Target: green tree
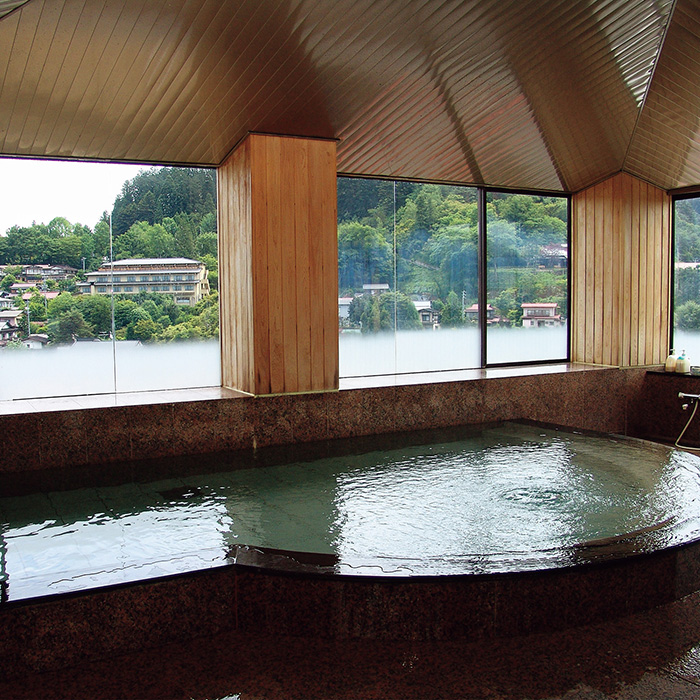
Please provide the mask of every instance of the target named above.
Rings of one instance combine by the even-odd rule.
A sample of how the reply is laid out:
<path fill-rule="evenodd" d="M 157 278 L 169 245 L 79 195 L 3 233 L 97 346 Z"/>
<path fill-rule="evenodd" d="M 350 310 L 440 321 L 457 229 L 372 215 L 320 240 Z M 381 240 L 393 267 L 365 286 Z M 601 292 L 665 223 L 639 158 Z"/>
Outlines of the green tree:
<path fill-rule="evenodd" d="M 135 314 L 135 310 L 140 308 L 136 302 L 130 299 L 121 299 L 115 301 L 115 311 L 114 309 L 115 325 L 116 329 L 126 328 L 130 324 L 138 319 Z"/>
<path fill-rule="evenodd" d="M 218 254 L 218 240 L 216 232 L 203 232 L 197 237 L 195 247 L 200 259 L 204 256 L 209 255 L 216 258 Z"/>
<path fill-rule="evenodd" d="M 379 332 L 382 328 L 381 323 L 380 309 L 377 297 L 366 297 L 366 301 L 362 305 L 363 307 L 361 317 L 361 329 L 363 334 Z"/>
<path fill-rule="evenodd" d="M 48 302 L 48 318 L 53 320 L 58 319 L 61 315 L 74 308 L 76 304 L 76 299 L 70 292 L 63 292 L 57 297 Z"/>
<path fill-rule="evenodd" d="M 79 309 L 75 308 L 70 308 L 58 317 L 48 322 L 48 333 L 51 344 L 62 344 L 69 343 L 78 338 L 91 338 L 95 336 L 92 328 L 85 320 Z"/>
<path fill-rule="evenodd" d="M 700 329 L 700 303 L 690 300 L 675 308 L 675 323 L 678 328 L 689 330 L 695 330 Z"/>
<path fill-rule="evenodd" d="M 16 283 L 17 279 L 14 274 L 10 273 L 6 273 L 2 278 L 0 282 L 0 289 L 6 292 L 9 292 L 12 286 L 12 285 Z"/>
<path fill-rule="evenodd" d="M 363 284 L 376 283 L 386 283 L 391 279 L 393 254 L 391 247 L 380 230 L 354 221 L 339 224 L 338 231 L 339 286 L 358 290 L 362 289 Z"/>
<path fill-rule="evenodd" d="M 450 291 L 442 308 L 440 318 L 440 325 L 446 327 L 454 327 L 464 325 L 465 321 L 463 317 L 461 299 L 454 291 Z"/>
<path fill-rule="evenodd" d="M 82 295 L 77 298 L 78 301 L 77 306 L 85 320 L 92 328 L 95 334 L 106 334 L 111 332 L 111 304 L 109 298 L 101 295 Z"/>
<path fill-rule="evenodd" d="M 147 342 L 154 338 L 160 329 L 161 328 L 150 318 L 142 318 L 137 321 L 127 329 L 127 338 Z"/>
<path fill-rule="evenodd" d="M 407 330 L 422 329 L 422 325 L 417 311 L 415 306 L 409 297 L 400 292 L 385 292 L 378 296 L 379 304 L 381 325 L 382 329 L 396 330 Z"/>

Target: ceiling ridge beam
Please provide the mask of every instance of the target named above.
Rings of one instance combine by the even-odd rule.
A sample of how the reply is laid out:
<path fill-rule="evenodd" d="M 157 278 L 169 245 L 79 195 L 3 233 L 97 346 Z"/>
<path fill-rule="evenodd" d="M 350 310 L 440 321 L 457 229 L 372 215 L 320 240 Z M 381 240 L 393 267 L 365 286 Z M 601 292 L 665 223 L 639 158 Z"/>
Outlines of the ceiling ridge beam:
<path fill-rule="evenodd" d="M 634 126 L 631 133 L 622 163 L 621 171 L 627 172 L 632 175 L 627 169 L 630 152 L 637 133 L 639 123 L 643 114 L 650 91 L 655 78 L 660 59 L 665 45 L 669 30 L 673 20 L 677 6 L 678 0 L 672 0 L 666 23 L 655 55 L 651 71 L 638 111 Z"/>

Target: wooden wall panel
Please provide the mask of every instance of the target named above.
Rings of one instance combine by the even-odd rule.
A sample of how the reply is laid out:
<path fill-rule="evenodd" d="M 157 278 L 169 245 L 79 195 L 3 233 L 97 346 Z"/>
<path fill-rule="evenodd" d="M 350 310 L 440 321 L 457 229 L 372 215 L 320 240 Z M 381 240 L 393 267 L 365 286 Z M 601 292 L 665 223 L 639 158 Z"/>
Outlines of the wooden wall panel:
<path fill-rule="evenodd" d="M 670 329 L 670 267 L 671 263 L 670 198 L 664 191 L 628 175 L 621 173 L 574 196 L 572 202 L 572 336 L 572 360 L 600 364 L 622 366 L 652 365 L 662 362 L 667 354 Z"/>
<path fill-rule="evenodd" d="M 247 201 L 235 203 L 219 201 L 219 223 L 221 256 L 220 278 L 227 278 L 222 288 L 222 356 L 224 385 L 257 395 L 332 390 L 338 387 L 336 164 L 334 141 L 250 134 L 219 169 L 220 194 L 242 193 Z"/>
<path fill-rule="evenodd" d="M 218 195 L 219 263 L 219 288 L 221 313 L 220 332 L 222 351 L 222 385 L 230 387 L 250 386 L 253 382 L 251 357 L 243 349 L 253 347 L 252 309 L 246 301 L 252 298 L 251 213 L 250 144 L 244 143 L 219 170 L 217 179 Z"/>

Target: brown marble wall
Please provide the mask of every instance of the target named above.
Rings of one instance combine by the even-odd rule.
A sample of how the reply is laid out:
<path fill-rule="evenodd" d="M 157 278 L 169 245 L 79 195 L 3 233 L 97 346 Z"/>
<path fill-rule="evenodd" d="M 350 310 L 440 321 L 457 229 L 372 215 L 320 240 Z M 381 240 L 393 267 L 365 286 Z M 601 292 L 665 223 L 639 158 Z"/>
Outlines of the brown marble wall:
<path fill-rule="evenodd" d="M 700 587 L 699 543 L 687 546 L 595 565 L 520 574 L 402 579 L 284 574 L 232 565 L 169 578 L 47 598 L 0 605 L 0 654 L 5 678 L 75 665 L 84 661 L 156 647 L 170 642 L 214 635 L 226 629 L 266 637 L 299 637 L 334 640 L 364 639 L 385 640 L 468 640 L 499 638 L 557 630 L 616 618 L 679 599 Z"/>
<path fill-rule="evenodd" d="M 683 400 L 678 397 L 679 392 L 694 394 L 700 394 L 700 377 L 659 372 L 645 373 L 637 399 L 631 407 L 629 433 L 634 436 L 662 442 L 675 443 L 691 416 L 693 405 L 687 400 Z M 689 425 L 680 444 L 685 446 L 700 447 L 700 407 Z M 684 411 L 683 404 L 688 404 L 688 408 Z"/>
<path fill-rule="evenodd" d="M 401 431 L 526 418 L 572 428 L 628 433 L 630 409 L 640 392 L 653 393 L 655 386 L 646 381 L 644 370 L 608 368 L 574 371 L 563 368 L 559 371 L 518 376 L 500 376 L 464 381 L 384 387 L 299 395 L 231 398 L 76 410 L 60 410 L 0 416 L 3 458 L 0 467 L 0 474 L 37 474 L 64 470 L 93 472 L 118 463 L 125 479 L 130 479 L 128 460 L 163 458 Z M 635 424 L 638 435 L 643 425 L 637 417 Z"/>

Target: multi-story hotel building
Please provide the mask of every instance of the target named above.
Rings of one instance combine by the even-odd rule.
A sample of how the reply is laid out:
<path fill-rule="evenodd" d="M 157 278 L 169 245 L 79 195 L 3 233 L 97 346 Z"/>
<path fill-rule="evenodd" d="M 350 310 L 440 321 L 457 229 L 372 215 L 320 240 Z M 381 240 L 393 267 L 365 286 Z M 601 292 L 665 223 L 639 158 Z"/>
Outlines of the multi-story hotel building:
<path fill-rule="evenodd" d="M 203 263 L 185 258 L 146 258 L 144 259 L 126 259 L 103 264 L 97 271 L 86 273 L 87 281 L 77 284 L 79 292 L 93 294 L 110 294 L 113 288 L 114 294 L 136 294 L 140 292 L 154 292 L 168 294 L 173 297 L 178 304 L 193 305 L 210 293 L 207 269 Z"/>

